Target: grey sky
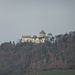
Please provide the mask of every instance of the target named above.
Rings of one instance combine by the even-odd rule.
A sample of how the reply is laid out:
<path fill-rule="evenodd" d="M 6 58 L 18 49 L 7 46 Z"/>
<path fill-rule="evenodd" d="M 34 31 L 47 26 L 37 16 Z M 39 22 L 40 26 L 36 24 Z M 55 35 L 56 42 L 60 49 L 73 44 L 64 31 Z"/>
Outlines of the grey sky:
<path fill-rule="evenodd" d="M 43 29 L 46 33 L 50 33 L 50 32 L 54 35 L 60 34 L 68 32 L 73 31 L 75 30 L 75 0 L 0 0 L 0 43 L 8 41 L 15 41 L 21 38 L 22 35 L 29 35 L 33 36 L 34 35 L 38 35 L 39 32 Z"/>

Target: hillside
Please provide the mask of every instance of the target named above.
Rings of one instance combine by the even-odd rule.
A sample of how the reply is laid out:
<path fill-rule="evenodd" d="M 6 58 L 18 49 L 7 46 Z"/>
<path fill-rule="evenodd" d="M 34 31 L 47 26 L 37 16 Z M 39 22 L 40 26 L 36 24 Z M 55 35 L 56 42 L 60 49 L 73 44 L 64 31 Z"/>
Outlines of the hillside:
<path fill-rule="evenodd" d="M 42 71 L 46 70 L 61 69 L 75 69 L 75 31 L 72 32 L 68 34 L 67 33 L 63 35 L 57 35 L 57 38 L 55 42 L 53 43 L 46 41 L 46 42 L 42 44 L 26 43 L 19 43 L 15 44 L 13 41 L 13 43 L 9 42 L 2 43 L 0 46 L 0 75 L 25 75 L 25 73 L 30 72 Z"/>

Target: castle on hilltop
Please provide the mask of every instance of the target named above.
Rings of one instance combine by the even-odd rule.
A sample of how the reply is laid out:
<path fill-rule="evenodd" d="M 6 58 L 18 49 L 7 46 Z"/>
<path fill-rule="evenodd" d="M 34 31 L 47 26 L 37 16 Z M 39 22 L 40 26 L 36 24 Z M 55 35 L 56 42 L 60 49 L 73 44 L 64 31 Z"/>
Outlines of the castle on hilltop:
<path fill-rule="evenodd" d="M 48 36 L 47 38 L 45 31 L 43 30 L 39 33 L 39 37 L 36 36 L 36 35 L 32 37 L 30 35 L 28 36 L 22 36 L 21 41 L 22 42 L 26 42 L 39 43 L 46 43 L 44 42 L 48 40 Z"/>
<path fill-rule="evenodd" d="M 61 39 L 59 38 L 63 38 L 64 35 L 62 34 L 53 36 L 51 33 L 48 33 L 47 36 L 44 30 L 42 30 L 39 34 L 38 38 L 35 34 L 32 38 L 30 35 L 26 36 L 22 36 L 22 37 L 19 41 L 19 43 L 23 42 L 21 43 L 28 42 L 36 43 L 36 44 L 48 42 L 53 43 L 57 42 Z M 74 36 L 75 34 L 74 35 L 75 31 L 73 32 L 70 32 L 69 35 Z M 66 33 L 65 35 L 67 35 Z"/>

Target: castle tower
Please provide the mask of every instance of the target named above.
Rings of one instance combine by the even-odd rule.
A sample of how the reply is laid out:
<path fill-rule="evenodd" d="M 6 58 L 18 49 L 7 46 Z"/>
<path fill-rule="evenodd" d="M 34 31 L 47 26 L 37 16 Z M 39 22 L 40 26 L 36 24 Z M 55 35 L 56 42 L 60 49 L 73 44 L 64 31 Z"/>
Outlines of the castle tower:
<path fill-rule="evenodd" d="M 39 37 L 45 37 L 46 35 L 46 34 L 43 29 L 39 34 Z"/>

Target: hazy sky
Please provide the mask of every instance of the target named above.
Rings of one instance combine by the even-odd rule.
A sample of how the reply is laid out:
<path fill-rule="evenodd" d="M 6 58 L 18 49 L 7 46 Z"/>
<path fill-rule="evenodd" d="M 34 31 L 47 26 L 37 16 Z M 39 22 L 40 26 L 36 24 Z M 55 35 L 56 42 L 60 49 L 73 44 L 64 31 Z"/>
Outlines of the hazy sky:
<path fill-rule="evenodd" d="M 38 33 L 43 29 L 46 33 L 50 33 L 50 32 L 54 35 L 60 34 L 68 32 L 73 31 L 75 30 L 75 0 L 0 0 L 0 43 L 8 41 L 15 41 L 21 38 L 22 35 L 30 35 L 32 36 L 36 34 L 38 37 Z"/>

